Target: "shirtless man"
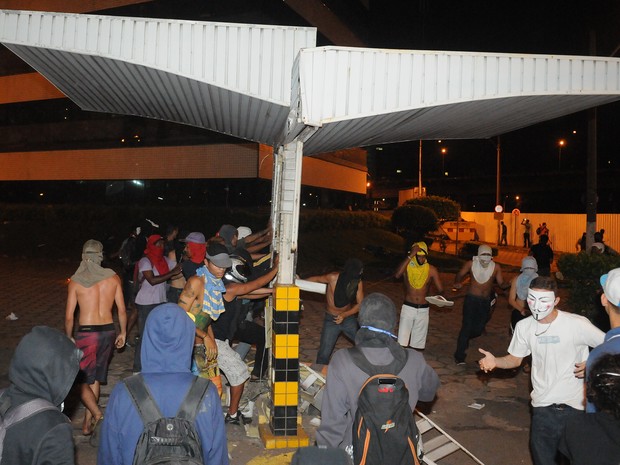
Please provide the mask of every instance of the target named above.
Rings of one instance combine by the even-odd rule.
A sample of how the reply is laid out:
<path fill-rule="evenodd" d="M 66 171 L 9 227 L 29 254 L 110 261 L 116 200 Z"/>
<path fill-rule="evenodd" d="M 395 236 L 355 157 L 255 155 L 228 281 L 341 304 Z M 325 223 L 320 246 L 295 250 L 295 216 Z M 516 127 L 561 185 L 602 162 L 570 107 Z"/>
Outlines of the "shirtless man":
<path fill-rule="evenodd" d="M 198 268 L 196 275 L 189 278 L 180 297 L 178 305 L 194 317 L 196 326 L 196 335 L 194 351 L 194 359 L 200 376 L 209 378 L 212 374 L 209 369 L 214 365 L 213 361 L 217 358 L 217 364 L 225 372 L 230 385 L 230 400 L 228 412 L 225 419 L 226 423 L 249 423 L 238 410 L 240 400 L 244 390 L 244 384 L 250 376 L 246 365 L 240 357 L 230 346 L 226 340 L 216 339 L 212 324 L 225 312 L 224 300 L 231 302 L 237 298 L 263 287 L 273 279 L 278 271 L 275 265 L 269 272 L 256 280 L 241 284 L 231 283 L 225 286 L 221 279 L 232 264 L 225 245 L 215 242 L 209 242 L 203 267 Z"/>
<path fill-rule="evenodd" d="M 416 242 L 412 247 L 407 257 L 401 264 L 396 272 L 394 277 L 399 278 L 404 275 L 405 300 L 401 309 L 398 337 L 399 344 L 404 347 L 408 346 L 420 350 L 424 350 L 428 331 L 429 319 L 429 305 L 425 298 L 432 282 L 440 294 L 444 292 L 437 269 L 427 262 L 428 248 L 426 242 Z"/>
<path fill-rule="evenodd" d="M 125 304 L 122 291 L 122 282 L 113 270 L 100 267 L 103 257 L 103 244 L 94 240 L 88 240 L 83 247 L 81 264 L 69 282 L 65 316 L 65 334 L 73 340 L 74 321 L 76 306 L 79 305 L 78 327 L 74 340 L 77 347 L 83 351 L 83 357 L 80 363 L 80 394 L 82 402 L 86 406 L 82 429 L 83 435 L 91 435 L 103 416 L 98 404 L 100 392 L 100 383 L 106 383 L 108 368 L 114 346 L 119 349 L 125 346 L 127 320 Z M 116 304 L 120 329 L 120 333 L 116 335 L 111 308 Z"/>
<path fill-rule="evenodd" d="M 492 293 L 495 282 L 503 289 L 509 288 L 510 284 L 504 282 L 500 266 L 493 262 L 492 249 L 486 245 L 480 245 L 478 249 L 478 255 L 473 257 L 471 261 L 468 261 L 456 275 L 454 284 L 453 291 L 461 289 L 463 279 L 469 274 L 471 275 L 470 286 L 463 305 L 462 326 L 458 337 L 456 351 L 454 355 L 457 365 L 465 365 L 466 352 L 470 340 L 481 335 L 489 318 L 491 307 Z"/>
<path fill-rule="evenodd" d="M 322 283 L 327 285 L 326 294 L 326 309 L 316 363 L 327 365 L 340 334 L 343 331 L 348 338 L 354 341 L 358 328 L 356 315 L 359 311 L 359 306 L 364 297 L 361 277 L 363 270 L 363 263 L 357 259 L 347 259 L 342 272 L 333 272 L 305 279 L 308 281 Z"/>

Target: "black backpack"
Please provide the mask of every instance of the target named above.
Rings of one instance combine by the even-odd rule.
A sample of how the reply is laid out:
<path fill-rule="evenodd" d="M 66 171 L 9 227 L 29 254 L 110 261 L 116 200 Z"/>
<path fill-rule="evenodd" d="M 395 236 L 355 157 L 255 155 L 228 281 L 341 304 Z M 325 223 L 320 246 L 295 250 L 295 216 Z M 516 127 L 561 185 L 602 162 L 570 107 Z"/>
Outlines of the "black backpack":
<path fill-rule="evenodd" d="M 203 465 L 202 449 L 199 437 L 194 426 L 195 417 L 211 381 L 195 376 L 188 393 L 182 403 L 175 417 L 169 418 L 164 418 L 153 399 L 141 375 L 137 374 L 126 379 L 124 383 L 140 415 L 144 425 L 144 429 L 137 443 L 133 459 L 133 465 L 147 465 L 151 464 L 166 465 Z"/>
<path fill-rule="evenodd" d="M 395 359 L 387 366 L 375 366 L 368 361 L 360 349 L 353 347 L 349 352 L 353 362 L 370 376 L 360 389 L 357 408 L 353 425 L 353 456 L 355 465 L 419 465 L 417 449 L 419 438 L 419 432 L 409 402 L 409 393 L 404 381 L 396 375 L 401 372 L 407 361 L 407 357 L 401 362 Z"/>

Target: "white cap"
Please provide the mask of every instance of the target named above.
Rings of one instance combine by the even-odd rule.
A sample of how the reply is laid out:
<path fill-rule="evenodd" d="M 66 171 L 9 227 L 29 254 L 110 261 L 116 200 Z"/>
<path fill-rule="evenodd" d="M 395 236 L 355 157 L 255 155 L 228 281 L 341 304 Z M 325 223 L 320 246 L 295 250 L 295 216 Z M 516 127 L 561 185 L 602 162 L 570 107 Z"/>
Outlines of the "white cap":
<path fill-rule="evenodd" d="M 603 288 L 604 293 L 609 302 L 616 306 L 620 306 L 620 267 L 612 270 L 608 273 L 600 277 L 600 282 Z"/>
<path fill-rule="evenodd" d="M 252 230 L 248 227 L 244 226 L 240 226 L 237 228 L 238 238 L 239 239 L 241 239 L 246 237 L 252 234 Z"/>

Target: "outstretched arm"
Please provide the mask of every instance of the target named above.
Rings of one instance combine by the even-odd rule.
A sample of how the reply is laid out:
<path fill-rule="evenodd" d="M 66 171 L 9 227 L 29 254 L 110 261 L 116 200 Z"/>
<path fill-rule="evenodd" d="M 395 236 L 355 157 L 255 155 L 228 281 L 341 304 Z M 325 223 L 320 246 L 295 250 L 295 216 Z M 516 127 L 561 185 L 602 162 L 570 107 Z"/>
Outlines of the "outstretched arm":
<path fill-rule="evenodd" d="M 515 368 L 520 366 L 523 359 L 520 357 L 516 357 L 510 354 L 497 358 L 491 353 L 480 348 L 479 347 L 478 351 L 485 356 L 479 362 L 479 366 L 485 373 L 493 370 L 496 368 L 506 369 L 510 369 Z"/>
<path fill-rule="evenodd" d="M 223 297 L 227 302 L 231 302 L 237 297 L 248 294 L 267 285 L 277 274 L 277 258 L 271 270 L 264 275 L 256 279 L 243 284 L 239 283 L 229 283 L 226 287 L 226 292 Z"/>

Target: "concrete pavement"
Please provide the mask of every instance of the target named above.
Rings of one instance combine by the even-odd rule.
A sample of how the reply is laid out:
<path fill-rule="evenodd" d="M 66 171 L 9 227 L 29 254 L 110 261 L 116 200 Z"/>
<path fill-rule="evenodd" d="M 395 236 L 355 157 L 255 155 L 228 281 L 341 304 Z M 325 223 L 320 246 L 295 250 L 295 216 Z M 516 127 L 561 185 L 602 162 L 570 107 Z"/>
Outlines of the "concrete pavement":
<path fill-rule="evenodd" d="M 453 359 L 456 337 L 460 328 L 463 293 L 453 294 L 446 292 L 446 297 L 455 299 L 454 307 L 447 309 L 432 308 L 428 341 L 424 356 L 440 375 L 442 386 L 434 403 L 422 406 L 424 413 L 487 464 L 531 464 L 528 448 L 529 416 L 529 376 L 518 370 L 488 374 L 480 373 L 476 363 L 479 358 L 476 347 L 482 347 L 503 355 L 509 343 L 508 327 L 510 312 L 504 295 L 500 295 L 499 302 L 483 336 L 472 342 L 465 366 L 456 366 Z M 12 352 L 20 339 L 33 325 L 44 324 L 62 329 L 67 279 L 77 268 L 78 262 L 17 261 L 0 257 L 0 278 L 4 284 L 0 290 L 0 377 L 0 386 L 8 385 L 8 365 Z M 227 424 L 230 460 L 232 465 L 289 463 L 293 450 L 264 450 L 253 426 L 247 429 Z M 301 316 L 300 333 L 300 361 L 314 362 L 318 348 L 322 316 L 322 296 L 302 292 L 304 309 Z M 67 412 L 72 420 L 77 451 L 77 463 L 81 465 L 95 465 L 96 451 L 81 434 L 82 408 L 74 395 L 67 403 Z M 131 374 L 132 348 L 115 354 L 111 365 L 108 385 L 102 387 L 101 405 L 105 406 L 112 387 L 119 380 Z M 402 302 L 402 284 L 383 276 L 369 276 L 365 281 L 366 292 L 382 292 L 391 297 L 399 308 Z M 518 266 L 525 251 L 501 247 L 496 261 Z M 314 417 L 312 413 L 303 415 L 303 423 L 313 442 L 315 428 L 309 423 Z M 444 288 L 449 289 L 454 278 L 452 273 L 441 273 Z M 260 394 L 261 385 L 254 383 L 245 390 L 250 397 Z M 449 458 L 452 465 L 472 463 L 456 454 Z M 515 268 L 503 266 L 507 280 L 514 276 Z M 351 343 L 341 336 L 336 348 L 349 347 Z M 12 322 L 3 318 L 13 311 L 19 319 Z M 480 411 L 469 407 L 471 403 L 485 404 Z"/>

